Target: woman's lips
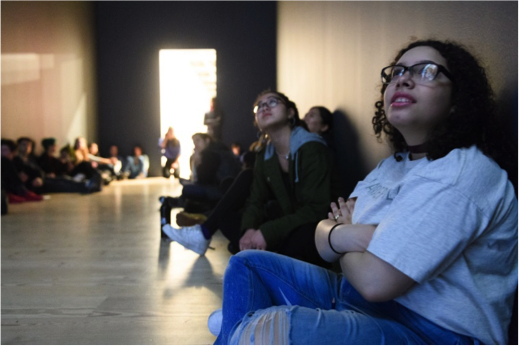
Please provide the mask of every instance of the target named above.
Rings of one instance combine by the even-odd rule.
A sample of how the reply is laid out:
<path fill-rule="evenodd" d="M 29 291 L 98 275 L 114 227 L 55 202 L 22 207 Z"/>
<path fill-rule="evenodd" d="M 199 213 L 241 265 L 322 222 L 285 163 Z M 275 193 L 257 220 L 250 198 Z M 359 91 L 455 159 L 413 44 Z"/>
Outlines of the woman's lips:
<path fill-rule="evenodd" d="M 416 103 L 416 101 L 411 95 L 404 93 L 400 92 L 396 92 L 391 99 L 391 106 L 405 106 L 411 104 Z"/>

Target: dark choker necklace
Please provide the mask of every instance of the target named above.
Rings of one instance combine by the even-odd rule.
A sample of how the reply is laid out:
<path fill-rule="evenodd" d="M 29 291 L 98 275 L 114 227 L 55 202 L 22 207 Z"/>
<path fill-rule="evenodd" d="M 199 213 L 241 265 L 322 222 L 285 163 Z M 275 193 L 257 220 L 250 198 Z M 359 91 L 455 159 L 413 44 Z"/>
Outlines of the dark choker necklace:
<path fill-rule="evenodd" d="M 424 153 L 426 152 L 426 148 L 427 144 L 425 143 L 423 144 L 412 146 L 407 145 L 407 150 L 408 152 L 417 154 L 420 153 Z"/>

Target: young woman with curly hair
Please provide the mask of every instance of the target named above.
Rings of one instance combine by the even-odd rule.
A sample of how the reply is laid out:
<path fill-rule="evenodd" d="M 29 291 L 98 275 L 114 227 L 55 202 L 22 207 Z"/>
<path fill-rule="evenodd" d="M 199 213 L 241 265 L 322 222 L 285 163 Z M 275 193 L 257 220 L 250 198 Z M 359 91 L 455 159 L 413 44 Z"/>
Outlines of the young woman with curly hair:
<path fill-rule="evenodd" d="M 496 129 L 491 91 L 483 70 L 471 54 L 457 44 L 437 41 L 419 41 L 411 44 L 399 53 L 392 64 L 382 70 L 382 99 L 376 104 L 375 133 L 387 135 L 395 154 L 383 160 L 363 181 L 359 182 L 347 201 L 341 198 L 332 204 L 328 219 L 321 221 L 317 227 L 315 241 L 320 255 L 328 261 L 340 261 L 341 274 L 275 254 L 257 251 L 245 251 L 231 257 L 224 279 L 223 309 L 210 315 L 209 328 L 220 332 L 215 343 L 303 344 L 505 344 L 517 285 L 517 199 L 506 173 L 496 162 L 501 162 L 490 134 Z"/>

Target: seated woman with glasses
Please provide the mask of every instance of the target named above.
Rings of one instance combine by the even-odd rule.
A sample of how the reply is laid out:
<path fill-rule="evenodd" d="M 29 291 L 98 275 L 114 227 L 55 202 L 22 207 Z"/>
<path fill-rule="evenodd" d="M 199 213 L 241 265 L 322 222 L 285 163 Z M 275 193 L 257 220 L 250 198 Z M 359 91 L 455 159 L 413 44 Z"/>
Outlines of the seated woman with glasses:
<path fill-rule="evenodd" d="M 517 285 L 517 199 L 504 167 L 507 161 L 502 153 L 492 92 L 484 71 L 474 57 L 459 45 L 450 42 L 416 41 L 400 51 L 392 65 L 382 70 L 381 100 L 377 102 L 373 124 L 376 136 L 386 135 L 395 154 L 383 160 L 354 190 L 346 202 L 340 197 L 338 204 L 332 203 L 328 219 L 319 222 L 315 239 L 319 253 L 328 261 L 340 261 L 341 274 L 276 254 L 258 251 L 245 251 L 231 257 L 224 278 L 223 308 L 210 316 L 208 323 L 211 330 L 219 334 L 215 344 L 477 344 L 504 344 Z"/>
<path fill-rule="evenodd" d="M 217 226 L 207 223 L 178 229 L 166 224 L 162 229 L 167 236 L 201 255 L 207 250 L 212 235 L 219 229 L 230 241 L 231 247 L 241 250 L 252 249 L 273 251 L 311 263 L 326 264 L 320 257 L 317 251 L 314 240 L 315 227 L 322 218 L 326 216 L 332 196 L 331 176 L 332 170 L 332 157 L 323 140 L 319 135 L 308 132 L 300 126 L 301 122 L 296 105 L 280 92 L 266 91 L 258 96 L 254 110 L 256 124 L 265 135 L 266 144 L 257 155 L 254 171 L 249 176 L 252 181 L 248 198 L 243 213 L 234 213 L 232 217 L 214 210 L 212 214 L 217 216 L 209 219 Z M 234 204 L 241 198 L 232 198 Z M 249 193 L 245 187 L 242 192 Z"/>

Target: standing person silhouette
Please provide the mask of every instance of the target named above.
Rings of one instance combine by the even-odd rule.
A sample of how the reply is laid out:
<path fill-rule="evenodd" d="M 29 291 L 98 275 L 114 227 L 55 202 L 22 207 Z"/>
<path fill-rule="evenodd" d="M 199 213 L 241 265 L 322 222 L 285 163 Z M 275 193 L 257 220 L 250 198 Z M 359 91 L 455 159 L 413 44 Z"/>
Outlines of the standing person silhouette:
<path fill-rule="evenodd" d="M 207 127 L 207 133 L 215 140 L 221 140 L 221 134 L 223 118 L 223 113 L 220 107 L 219 101 L 215 96 L 211 100 L 210 108 L 209 112 L 205 113 L 204 118 L 204 123 Z"/>

